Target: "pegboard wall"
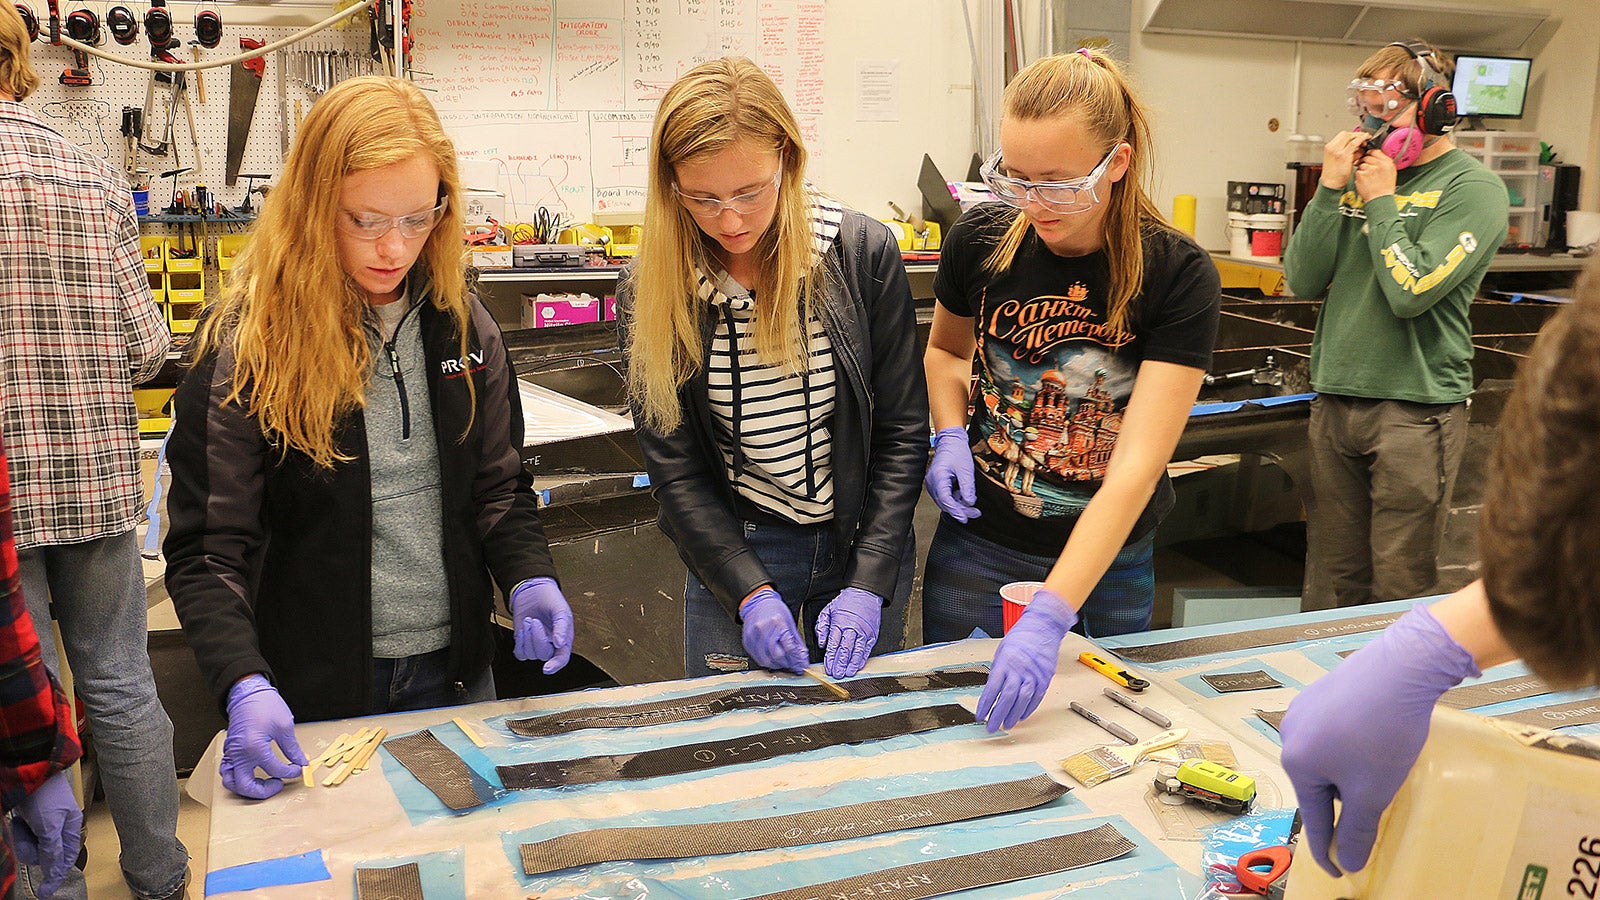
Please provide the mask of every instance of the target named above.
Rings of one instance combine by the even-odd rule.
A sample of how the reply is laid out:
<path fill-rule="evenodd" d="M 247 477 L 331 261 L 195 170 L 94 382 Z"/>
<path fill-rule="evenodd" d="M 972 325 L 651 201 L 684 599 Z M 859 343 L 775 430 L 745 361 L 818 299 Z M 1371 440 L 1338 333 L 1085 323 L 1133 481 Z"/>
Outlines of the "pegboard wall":
<path fill-rule="evenodd" d="M 367 17 L 357 13 L 352 24 L 342 23 L 268 55 L 239 173 L 268 175 L 274 181 L 282 170 L 284 140 L 292 142 L 298 121 L 333 80 L 377 70 L 370 61 Z M 42 83 L 25 103 L 67 138 L 123 171 L 127 144 L 120 132 L 123 106 L 145 108 L 153 72 L 89 56 L 90 87 L 59 84 L 60 73 L 74 64 L 71 48 L 39 42 L 31 46 L 31 59 Z M 178 177 L 177 188 L 188 189 L 202 183 L 221 203 L 234 208 L 244 200 L 247 181 L 241 177 L 232 188 L 225 185 L 231 66 L 187 73 L 188 100 L 193 112 L 194 133 L 181 104 L 173 121 L 173 145 L 163 157 L 134 148 L 136 166 L 149 170 L 152 213 L 170 203 L 174 179 L 159 177 L 161 172 L 192 165 L 195 169 Z M 229 26 L 224 8 L 223 38 L 217 48 L 200 50 L 200 62 L 237 55 L 240 37 L 271 43 L 298 32 L 295 27 Z M 158 83 L 146 111 L 146 134 L 158 138 L 167 120 L 168 87 Z M 181 6 L 174 9 L 174 37 L 186 42 L 172 53 L 184 62 L 194 61 L 193 26 Z M 107 39 L 99 49 L 131 59 L 149 60 L 149 44 L 142 32 L 138 41 L 125 47 Z M 87 4 L 102 16 L 113 2 Z M 63 3 L 63 15 L 86 4 Z M 279 83 L 283 84 L 283 110 L 279 102 Z M 202 103 L 197 74 L 202 81 L 205 99 Z M 334 63 L 319 68 L 319 59 Z"/>

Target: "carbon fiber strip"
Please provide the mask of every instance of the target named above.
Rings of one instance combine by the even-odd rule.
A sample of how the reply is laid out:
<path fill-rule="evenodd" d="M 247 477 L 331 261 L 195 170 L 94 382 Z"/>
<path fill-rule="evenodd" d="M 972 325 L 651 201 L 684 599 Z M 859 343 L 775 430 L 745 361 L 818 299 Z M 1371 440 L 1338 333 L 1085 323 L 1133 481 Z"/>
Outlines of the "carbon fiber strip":
<path fill-rule="evenodd" d="M 1281 722 L 1287 710 L 1265 710 L 1257 709 L 1253 711 L 1260 719 L 1268 724 L 1276 731 L 1281 731 Z"/>
<path fill-rule="evenodd" d="M 356 868 L 356 895 L 359 900 L 424 900 L 419 867 L 416 862 L 388 868 Z"/>
<path fill-rule="evenodd" d="M 1600 723 L 1600 701 L 1591 698 L 1559 704 L 1522 710 L 1492 717 L 1500 720 L 1532 725 L 1548 729 Z"/>
<path fill-rule="evenodd" d="M 1442 696 L 1439 702 L 1457 709 L 1469 709 L 1518 698 L 1550 693 L 1551 687 L 1537 676 L 1529 674 L 1522 676 L 1451 689 Z"/>
<path fill-rule="evenodd" d="M 636 753 L 498 766 L 497 771 L 506 789 L 517 790 L 634 779 L 706 770 L 739 763 L 760 761 L 786 755 L 839 745 L 857 743 L 973 723 L 973 713 L 958 705 L 949 704 L 905 710 L 871 717 L 797 726 L 775 731 Z"/>
<path fill-rule="evenodd" d="M 454 811 L 482 805 L 494 796 L 494 788 L 473 770 L 457 755 L 446 747 L 427 729 L 414 734 L 385 741 L 382 746 L 448 807 Z"/>
<path fill-rule="evenodd" d="M 879 834 L 909 828 L 950 823 L 1036 807 L 1060 798 L 1070 790 L 1044 773 L 1031 778 L 784 815 L 747 820 L 650 827 L 583 829 L 544 841 L 522 844 L 520 850 L 525 873 L 532 875 L 605 861 L 679 858 L 798 846 Z"/>
<path fill-rule="evenodd" d="M 1199 676 L 1215 690 L 1222 693 L 1240 692 L 1283 687 L 1282 683 L 1264 670 L 1253 670 L 1229 673 L 1219 673 Z"/>
<path fill-rule="evenodd" d="M 889 897 L 898 900 L 920 900 L 968 889 L 1006 883 L 1101 863 L 1127 854 L 1137 847 L 1113 826 L 1107 823 L 1094 829 L 947 859 L 896 867 L 890 872 L 877 873 L 761 895 L 750 900 L 832 900 L 836 898 Z"/>
<path fill-rule="evenodd" d="M 767 708 L 783 705 L 812 705 L 842 701 L 821 685 L 802 686 L 746 686 L 679 698 L 612 707 L 588 708 L 506 721 L 510 730 L 523 737 L 543 737 L 592 728 L 634 727 L 694 720 L 737 710 Z M 908 692 L 982 686 L 988 678 L 987 668 L 964 668 L 924 673 L 839 681 L 838 685 L 850 694 L 849 700 L 861 700 Z"/>
<path fill-rule="evenodd" d="M 1381 630 L 1398 619 L 1401 613 L 1388 614 L 1316 623 L 1300 626 L 1286 626 L 1181 640 L 1148 645 L 1122 647 L 1115 651 L 1116 655 L 1136 663 L 1154 663 L 1231 651 L 1330 638 L 1336 636 Z"/>

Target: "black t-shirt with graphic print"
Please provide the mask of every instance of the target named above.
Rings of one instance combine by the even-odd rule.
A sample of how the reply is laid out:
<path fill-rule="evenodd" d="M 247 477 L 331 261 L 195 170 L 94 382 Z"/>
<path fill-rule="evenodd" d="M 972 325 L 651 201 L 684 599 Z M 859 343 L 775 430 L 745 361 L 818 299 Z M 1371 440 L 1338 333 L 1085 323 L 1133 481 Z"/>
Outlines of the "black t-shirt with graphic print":
<path fill-rule="evenodd" d="M 983 514 L 968 525 L 978 535 L 1024 552 L 1053 557 L 1060 553 L 1078 517 L 1103 480 L 1141 362 L 1150 360 L 1208 369 L 1217 329 L 1221 288 L 1216 268 L 1205 251 L 1184 234 L 1162 227 L 1146 233 L 1144 287 L 1129 307 L 1129 332 L 1114 331 L 1107 320 L 1109 264 L 1103 251 L 1076 258 L 1055 255 L 1031 229 L 1019 248 L 1013 265 L 998 277 L 983 265 L 1017 212 L 996 202 L 969 209 L 949 231 L 933 287 L 939 303 L 956 315 L 973 318 L 977 342 L 969 433 L 975 461 L 978 506 Z M 1129 543 L 1148 535 L 1174 504 L 1171 482 L 1165 476 L 1132 530 Z"/>

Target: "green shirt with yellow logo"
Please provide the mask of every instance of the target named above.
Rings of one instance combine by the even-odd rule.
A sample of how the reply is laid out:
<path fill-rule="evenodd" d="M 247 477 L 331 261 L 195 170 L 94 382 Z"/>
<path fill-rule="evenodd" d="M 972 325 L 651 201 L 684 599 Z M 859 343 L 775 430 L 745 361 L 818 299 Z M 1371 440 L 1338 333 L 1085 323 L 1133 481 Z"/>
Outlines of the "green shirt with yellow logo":
<path fill-rule="evenodd" d="M 1452 149 L 1433 161 L 1399 171 L 1395 193 L 1364 204 L 1353 186 L 1343 192 L 1320 186 L 1306 207 L 1283 258 L 1288 285 L 1297 297 L 1326 297 L 1317 321 L 1311 356 L 1312 388 L 1330 394 L 1434 404 L 1460 402 L 1472 393 L 1470 307 L 1489 264 L 1507 234 L 1508 197 L 1504 182 L 1460 149 Z"/>

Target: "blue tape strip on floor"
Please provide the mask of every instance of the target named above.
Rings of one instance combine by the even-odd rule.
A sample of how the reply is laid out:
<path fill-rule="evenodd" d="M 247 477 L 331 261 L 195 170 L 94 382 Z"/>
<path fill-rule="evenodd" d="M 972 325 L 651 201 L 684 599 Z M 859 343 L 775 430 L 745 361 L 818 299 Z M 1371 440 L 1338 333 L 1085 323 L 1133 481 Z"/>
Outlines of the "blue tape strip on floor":
<path fill-rule="evenodd" d="M 635 864 L 621 881 L 588 884 L 579 896 L 583 900 L 701 900 L 706 897 L 749 897 L 807 884 L 819 884 L 863 874 L 888 873 L 904 865 L 988 851 L 1111 824 L 1137 846 L 1132 853 L 1094 866 L 962 892 L 962 900 L 1013 900 L 1017 897 L 1070 886 L 1074 900 L 1147 900 L 1152 897 L 1199 898 L 1203 885 L 1198 875 L 1182 869 L 1121 816 L 1065 816 L 1054 803 L 1033 810 L 844 842 L 738 856 L 770 856 L 771 864 L 740 870 L 719 867 L 703 859 L 662 866 Z"/>
<path fill-rule="evenodd" d="M 789 791 L 688 809 L 645 811 L 598 819 L 559 819 L 521 830 L 501 832 L 502 845 L 513 871 L 521 872 L 520 844 L 550 839 L 580 830 L 589 831 L 607 828 L 670 826 L 755 819 L 783 815 L 793 815 L 814 810 L 1031 778 L 1045 771 L 1034 762 L 998 766 L 974 767 L 936 772 L 908 773 L 880 778 L 847 781 L 821 788 Z M 534 876 L 519 875 L 524 887 L 541 893 L 564 881 L 619 879 L 650 870 L 665 878 L 676 870 L 676 862 L 619 860 Z M 1040 808 L 1071 814 L 1088 814 L 1088 807 L 1070 793 Z M 726 857 L 748 858 L 750 854 L 725 854 Z"/>
<path fill-rule="evenodd" d="M 464 869 L 464 848 L 459 848 L 420 855 L 359 861 L 356 868 L 390 868 L 413 862 L 417 864 L 424 895 L 429 900 L 466 900 Z M 352 897 L 356 886 L 355 876 L 352 871 L 351 881 Z"/>
<path fill-rule="evenodd" d="M 435 729 L 437 738 L 496 789 L 496 796 L 483 805 L 463 812 L 468 814 L 499 805 L 550 796 L 550 792 L 599 792 L 632 791 L 722 774 L 725 768 L 639 780 L 602 782 L 530 792 L 504 791 L 494 767 L 525 762 L 630 753 L 750 734 L 781 727 L 872 716 L 894 710 L 936 705 L 964 692 L 976 694 L 978 688 L 910 693 L 839 705 L 787 708 L 782 716 L 771 710 L 754 710 L 650 728 L 579 732 L 533 740 L 518 738 L 511 744 L 478 748 L 455 728 Z M 971 726 L 960 726 L 855 745 L 846 745 L 745 764 L 741 768 L 766 768 L 789 764 L 803 756 L 807 761 L 862 756 L 942 742 L 988 738 L 988 733 L 975 723 Z M 439 817 L 456 815 L 385 750 L 378 752 L 383 772 L 412 825 L 419 825 Z M 501 729 L 504 716 L 489 720 Z"/>
<path fill-rule="evenodd" d="M 1224 696 L 1223 692 L 1218 691 L 1203 679 L 1201 675 L 1214 675 L 1249 670 L 1259 670 L 1267 673 L 1287 687 L 1297 691 L 1304 688 L 1304 684 L 1279 670 L 1252 657 L 1246 657 L 1236 660 L 1231 660 L 1222 665 L 1212 665 L 1203 672 L 1177 678 L 1179 683 L 1203 697 L 1212 698 Z M 1235 692 L 1241 694 L 1266 694 L 1279 688 L 1264 689 L 1253 691 Z"/>
<path fill-rule="evenodd" d="M 332 879 L 323 859 L 321 850 L 315 850 L 300 855 L 247 863 L 209 872 L 206 877 L 205 892 L 207 896 L 223 893 L 254 890 L 267 887 L 315 882 Z"/>

